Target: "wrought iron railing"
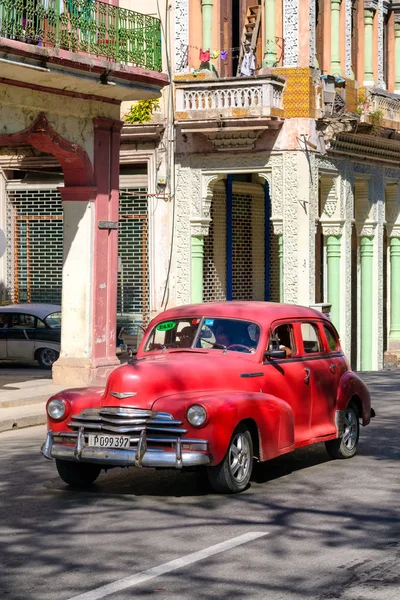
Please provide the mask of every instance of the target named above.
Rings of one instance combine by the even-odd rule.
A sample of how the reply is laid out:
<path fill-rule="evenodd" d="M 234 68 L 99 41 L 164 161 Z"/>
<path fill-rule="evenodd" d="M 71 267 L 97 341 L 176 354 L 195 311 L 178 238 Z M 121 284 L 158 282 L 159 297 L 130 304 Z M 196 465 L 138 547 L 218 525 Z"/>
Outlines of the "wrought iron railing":
<path fill-rule="evenodd" d="M 34 45 L 66 50 L 77 53 L 84 53 L 104 58 L 111 61 L 124 63 L 156 71 L 162 71 L 161 36 L 159 19 L 96 0 L 0 0 L 0 37 L 11 39 Z"/>

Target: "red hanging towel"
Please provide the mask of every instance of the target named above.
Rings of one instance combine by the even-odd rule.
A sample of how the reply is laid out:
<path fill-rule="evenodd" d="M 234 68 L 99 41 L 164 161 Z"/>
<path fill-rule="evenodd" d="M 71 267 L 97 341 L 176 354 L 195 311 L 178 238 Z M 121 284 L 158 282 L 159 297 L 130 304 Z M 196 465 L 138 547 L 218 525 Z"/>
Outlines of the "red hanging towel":
<path fill-rule="evenodd" d="M 210 61 L 210 50 L 202 51 L 204 50 L 200 49 L 200 61 L 204 63 L 205 63 Z"/>

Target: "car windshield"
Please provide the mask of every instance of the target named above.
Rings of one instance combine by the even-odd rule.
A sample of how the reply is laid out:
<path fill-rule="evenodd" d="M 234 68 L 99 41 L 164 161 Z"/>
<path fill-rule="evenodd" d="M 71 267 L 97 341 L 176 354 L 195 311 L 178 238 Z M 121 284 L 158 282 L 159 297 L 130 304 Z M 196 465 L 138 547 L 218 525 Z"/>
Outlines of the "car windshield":
<path fill-rule="evenodd" d="M 44 319 L 44 321 L 48 327 L 53 328 L 60 328 L 61 326 L 61 312 L 54 312 L 50 314 Z"/>
<path fill-rule="evenodd" d="M 186 317 L 163 321 L 157 324 L 152 330 L 144 348 L 144 352 L 157 351 L 164 351 L 168 349 L 206 349 L 225 350 L 249 353 L 256 351 L 260 334 L 260 328 L 258 324 L 250 321 L 223 318 L 203 317 Z"/>

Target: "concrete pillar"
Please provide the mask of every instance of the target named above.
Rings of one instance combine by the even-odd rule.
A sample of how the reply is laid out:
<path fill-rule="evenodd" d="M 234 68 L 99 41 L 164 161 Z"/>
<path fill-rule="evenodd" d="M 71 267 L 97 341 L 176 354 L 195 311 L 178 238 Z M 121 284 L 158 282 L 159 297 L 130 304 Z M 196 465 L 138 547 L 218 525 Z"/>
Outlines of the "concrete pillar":
<path fill-rule="evenodd" d="M 333 323 L 338 331 L 340 330 L 340 312 L 341 274 L 340 270 L 341 254 L 341 236 L 334 235 L 330 235 L 326 237 L 327 245 L 327 254 L 328 288 L 328 301 L 331 305 L 331 318 Z"/>
<path fill-rule="evenodd" d="M 396 13 L 394 18 L 395 20 L 394 26 L 395 30 L 395 93 L 400 95 L 400 12 Z"/>
<path fill-rule="evenodd" d="M 201 303 L 203 300 L 203 270 L 204 248 L 204 237 L 201 235 L 192 235 L 191 240 L 192 251 L 191 256 L 191 282 L 192 286 L 191 295 L 191 299 L 192 303 Z"/>
<path fill-rule="evenodd" d="M 273 67 L 276 62 L 276 47 L 275 40 L 276 18 L 276 4 L 275 0 L 265 0 L 264 10 L 265 26 L 265 44 L 263 64 L 264 67 Z"/>
<path fill-rule="evenodd" d="M 201 4 L 202 8 L 202 51 L 211 50 L 212 44 L 212 20 L 213 4 L 213 0 L 202 0 Z M 200 66 L 205 69 L 210 69 L 210 62 L 205 62 Z"/>
<path fill-rule="evenodd" d="M 342 70 L 340 60 L 340 14 L 341 0 L 331 0 L 331 66 L 330 71 L 332 75 L 342 75 Z"/>
<path fill-rule="evenodd" d="M 376 6 L 375 2 L 369 2 L 365 3 L 364 8 L 364 86 L 370 86 L 374 85 L 373 62 L 374 47 L 373 42 L 374 38 L 373 31 L 373 23 Z"/>
<path fill-rule="evenodd" d="M 400 237 L 390 237 L 390 322 L 389 343 L 390 347 L 400 350 L 400 277 Z M 399 236 L 400 232 L 396 230 L 395 235 Z"/>
<path fill-rule="evenodd" d="M 370 371 L 372 368 L 373 338 L 372 332 L 373 320 L 373 237 L 362 236 L 360 240 L 361 283 L 361 290 L 360 294 L 361 298 L 361 362 L 360 366 L 362 371 Z"/>
<path fill-rule="evenodd" d="M 104 118 L 94 118 L 94 187 L 71 187 L 59 188 L 63 202 L 64 218 L 63 248 L 64 252 L 62 310 L 62 336 L 60 357 L 53 367 L 53 382 L 59 384 L 82 386 L 104 382 L 106 377 L 119 363 L 116 353 L 116 307 L 118 264 L 118 247 L 119 155 L 121 122 Z"/>

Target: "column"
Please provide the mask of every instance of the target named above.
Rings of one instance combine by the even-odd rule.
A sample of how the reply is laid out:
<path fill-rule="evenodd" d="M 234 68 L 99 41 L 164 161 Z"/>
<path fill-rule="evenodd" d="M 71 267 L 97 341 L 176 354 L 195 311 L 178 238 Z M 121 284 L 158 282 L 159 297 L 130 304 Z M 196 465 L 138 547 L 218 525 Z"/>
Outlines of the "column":
<path fill-rule="evenodd" d="M 326 239 L 327 243 L 327 253 L 328 297 L 328 301 L 331 305 L 331 319 L 337 330 L 340 331 L 340 294 L 341 290 L 340 279 L 341 243 L 341 236 L 337 235 L 328 235 Z"/>
<path fill-rule="evenodd" d="M 370 371 L 372 367 L 373 338 L 372 334 L 373 318 L 373 236 L 361 236 L 360 241 L 361 282 L 361 361 L 360 366 L 362 371 Z"/>
<path fill-rule="evenodd" d="M 391 348 L 396 349 L 400 349 L 400 274 L 400 228 L 397 227 L 391 234 L 389 247 L 390 251 L 390 322 L 389 343 Z"/>
<path fill-rule="evenodd" d="M 341 0 L 331 0 L 331 66 L 330 70 L 332 75 L 341 75 L 342 73 L 341 65 L 340 60 L 340 12 Z"/>
<path fill-rule="evenodd" d="M 279 275 L 280 279 L 279 283 L 280 289 L 280 302 L 284 302 L 284 296 L 283 275 L 283 268 L 284 264 L 283 259 L 283 236 L 281 233 L 278 237 L 278 244 L 279 266 Z"/>
<path fill-rule="evenodd" d="M 394 22 L 395 32 L 395 93 L 400 95 L 400 12 L 396 12 L 394 17 L 395 23 Z"/>
<path fill-rule="evenodd" d="M 212 44 L 212 26 L 213 0 L 202 0 L 202 51 L 211 50 Z M 205 62 L 201 64 L 201 68 L 206 69 L 210 69 L 210 62 Z"/>
<path fill-rule="evenodd" d="M 373 26 L 374 16 L 377 4 L 377 0 L 366 0 L 364 3 L 364 86 L 370 86 L 374 85 L 373 62 L 373 53 L 374 49 L 373 42 L 374 37 L 373 34 Z"/>
<path fill-rule="evenodd" d="M 204 236 L 200 235 L 192 235 L 191 240 L 191 287 L 192 285 L 191 294 L 191 303 L 201 303 L 203 300 L 203 270 L 204 248 Z"/>
<path fill-rule="evenodd" d="M 275 34 L 276 12 L 275 0 L 265 0 L 264 12 L 265 24 L 265 44 L 263 64 L 264 67 L 273 67 L 276 62 L 276 53 Z"/>

